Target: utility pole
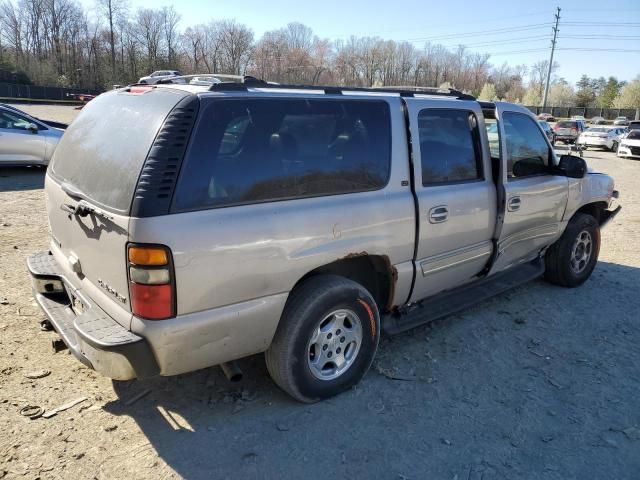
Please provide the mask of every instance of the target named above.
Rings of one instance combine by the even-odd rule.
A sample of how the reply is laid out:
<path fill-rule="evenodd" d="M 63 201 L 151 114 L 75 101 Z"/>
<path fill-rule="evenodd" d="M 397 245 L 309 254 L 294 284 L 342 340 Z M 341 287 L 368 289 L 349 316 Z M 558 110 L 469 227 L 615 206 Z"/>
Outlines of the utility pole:
<path fill-rule="evenodd" d="M 555 15 L 555 25 L 553 28 L 553 37 L 551 51 L 550 60 L 548 69 L 546 82 L 543 100 L 543 110 L 545 110 L 547 105 L 548 92 L 549 88 L 551 72 L 553 64 L 553 60 L 557 37 L 558 29 L 558 25 L 560 18 L 560 7 L 557 7 L 557 11 Z"/>

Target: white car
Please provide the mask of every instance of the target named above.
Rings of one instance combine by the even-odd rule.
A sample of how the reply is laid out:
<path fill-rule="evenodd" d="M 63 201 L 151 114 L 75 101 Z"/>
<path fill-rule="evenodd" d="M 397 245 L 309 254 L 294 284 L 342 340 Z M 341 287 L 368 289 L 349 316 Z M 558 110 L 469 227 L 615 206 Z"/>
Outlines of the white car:
<path fill-rule="evenodd" d="M 577 143 L 585 148 L 594 147 L 604 148 L 614 152 L 617 151 L 620 141 L 620 137 L 623 133 L 624 129 L 620 128 L 591 127 L 580 134 L 577 140 Z"/>
<path fill-rule="evenodd" d="M 182 72 L 175 70 L 163 70 L 161 71 L 156 71 L 148 76 L 140 78 L 138 82 L 140 84 L 155 84 L 159 81 L 165 79 L 178 76 L 182 76 Z"/>
<path fill-rule="evenodd" d="M 640 130 L 631 130 L 625 137 L 621 139 L 617 152 L 618 157 L 629 158 L 633 158 L 640 159 Z"/>

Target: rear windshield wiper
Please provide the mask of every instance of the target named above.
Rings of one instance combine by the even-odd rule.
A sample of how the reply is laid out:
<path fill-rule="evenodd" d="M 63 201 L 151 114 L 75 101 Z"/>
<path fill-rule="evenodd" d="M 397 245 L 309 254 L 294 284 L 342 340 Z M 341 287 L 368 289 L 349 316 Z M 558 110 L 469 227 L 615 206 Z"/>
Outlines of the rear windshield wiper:
<path fill-rule="evenodd" d="M 91 214 L 95 216 L 109 221 L 113 221 L 114 217 L 101 210 L 94 207 L 83 200 L 80 200 L 76 205 L 66 204 L 62 204 L 60 208 L 71 215 L 76 215 L 80 217 L 85 217 Z"/>

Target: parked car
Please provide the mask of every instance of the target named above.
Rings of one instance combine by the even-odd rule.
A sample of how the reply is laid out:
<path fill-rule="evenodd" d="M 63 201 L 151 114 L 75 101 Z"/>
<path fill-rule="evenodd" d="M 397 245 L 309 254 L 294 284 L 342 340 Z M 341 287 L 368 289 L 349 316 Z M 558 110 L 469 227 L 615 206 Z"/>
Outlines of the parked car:
<path fill-rule="evenodd" d="M 571 118 L 571 120 L 576 120 L 581 121 L 586 123 L 586 120 L 584 116 L 580 115 L 573 115 Z"/>
<path fill-rule="evenodd" d="M 60 139 L 64 133 L 64 129 L 54 127 L 11 106 L 1 104 L 0 109 L 0 166 L 47 165 Z"/>
<path fill-rule="evenodd" d="M 640 159 L 640 129 L 635 129 L 630 131 L 629 131 L 621 141 L 617 151 L 617 156 L 624 158 L 631 158 Z"/>
<path fill-rule="evenodd" d="M 636 130 L 640 129 L 640 120 L 632 120 L 634 121 L 630 121 L 627 128 L 630 132 L 632 130 Z"/>
<path fill-rule="evenodd" d="M 52 127 L 63 130 L 67 128 L 68 124 L 60 122 L 42 119 L 31 115 L 18 108 L 13 105 L 8 104 L 4 103 L 0 103 L 0 108 L 8 109 L 24 117 L 31 118 L 47 126 Z"/>
<path fill-rule="evenodd" d="M 566 120 L 557 122 L 553 127 L 556 140 L 566 144 L 574 143 L 581 133 L 586 130 L 586 126 L 584 122 L 580 120 Z"/>
<path fill-rule="evenodd" d="M 596 116 L 591 119 L 591 123 L 594 125 L 603 125 L 607 123 L 606 119 L 604 117 L 600 116 Z"/>
<path fill-rule="evenodd" d="M 182 76 L 182 72 L 175 70 L 159 70 L 161 71 L 156 71 L 152 73 L 148 76 L 140 78 L 138 82 L 140 84 L 154 84 L 158 83 L 158 81 L 177 76 Z"/>
<path fill-rule="evenodd" d="M 625 126 L 629 125 L 629 120 L 624 116 L 619 116 L 614 120 L 613 125 L 620 126 Z"/>
<path fill-rule="evenodd" d="M 556 120 L 554 116 L 549 113 L 541 113 L 537 116 L 538 120 L 540 120 L 550 122 L 554 121 Z"/>
<path fill-rule="evenodd" d="M 28 258 L 35 298 L 72 353 L 84 364 L 114 379 L 178 374 L 220 364 L 228 374 L 231 361 L 264 351 L 268 372 L 283 390 L 302 402 L 313 402 L 351 388 L 363 377 L 374 359 L 381 331 L 397 334 L 543 275 L 550 283 L 575 288 L 590 278 L 600 250 L 600 228 L 616 214 L 614 182 L 607 174 L 590 174 L 583 159 L 573 156 L 556 156 L 535 117 L 523 106 L 499 102 L 492 104 L 454 90 L 419 96 L 413 92 L 246 82 L 242 84 L 133 86 L 101 95 L 86 106 L 64 135 L 46 177 L 45 188 L 51 235 L 50 249 Z M 497 120 L 502 152 L 491 158 L 484 122 Z"/>
<path fill-rule="evenodd" d="M 554 145 L 556 140 L 554 131 L 553 130 L 549 124 L 545 121 L 543 121 L 539 120 L 538 122 L 547 137 L 551 143 L 553 145 Z"/>
<path fill-rule="evenodd" d="M 619 141 L 619 137 L 622 133 L 619 128 L 591 127 L 581 133 L 577 140 L 577 144 L 581 145 L 585 149 L 589 147 L 598 147 L 607 149 L 614 152 L 617 151 Z"/>

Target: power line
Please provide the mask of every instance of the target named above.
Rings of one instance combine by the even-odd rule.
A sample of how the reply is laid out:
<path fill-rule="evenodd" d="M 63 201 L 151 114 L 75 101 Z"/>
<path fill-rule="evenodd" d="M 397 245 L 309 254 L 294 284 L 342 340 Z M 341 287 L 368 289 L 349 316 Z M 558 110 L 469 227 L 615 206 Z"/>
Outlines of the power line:
<path fill-rule="evenodd" d="M 497 35 L 542 28 L 547 27 L 552 23 L 541 23 L 539 24 L 533 24 L 509 27 L 505 28 L 470 32 L 463 32 L 451 34 L 409 38 L 407 41 L 422 41 L 455 38 L 480 36 L 491 35 Z"/>

